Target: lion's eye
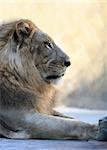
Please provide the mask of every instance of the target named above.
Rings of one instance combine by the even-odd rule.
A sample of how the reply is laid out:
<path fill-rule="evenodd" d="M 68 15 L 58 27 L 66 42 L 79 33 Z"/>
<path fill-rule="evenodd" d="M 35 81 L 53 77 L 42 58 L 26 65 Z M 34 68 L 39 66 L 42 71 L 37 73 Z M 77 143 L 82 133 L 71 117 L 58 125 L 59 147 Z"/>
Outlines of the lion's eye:
<path fill-rule="evenodd" d="M 44 42 L 45 47 L 49 49 L 50 49 L 54 46 L 52 44 L 48 42 Z"/>

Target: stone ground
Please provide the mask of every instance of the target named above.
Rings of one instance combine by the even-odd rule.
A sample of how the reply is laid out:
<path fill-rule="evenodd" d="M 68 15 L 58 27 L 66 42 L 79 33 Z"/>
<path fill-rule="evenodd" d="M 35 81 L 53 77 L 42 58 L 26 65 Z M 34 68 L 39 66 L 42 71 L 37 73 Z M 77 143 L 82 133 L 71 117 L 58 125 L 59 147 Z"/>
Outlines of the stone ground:
<path fill-rule="evenodd" d="M 107 150 L 107 144 L 106 142 L 102 142 L 90 141 L 89 142 L 83 141 L 78 141 L 62 140 L 15 140 L 1 139 L 0 142 L 0 150 L 96 150 L 94 149 L 99 150 Z"/>
<path fill-rule="evenodd" d="M 89 141 L 84 141 L 66 140 L 16 140 L 1 138 L 0 141 L 0 150 L 96 150 L 107 150 L 107 142 Z M 107 111 L 94 111 L 90 110 L 74 109 L 62 107 L 61 107 L 57 109 L 61 111 L 59 112 L 62 112 L 70 116 L 73 116 L 83 121 L 86 121 L 92 123 L 97 123 L 98 119 L 104 116 L 107 116 Z"/>

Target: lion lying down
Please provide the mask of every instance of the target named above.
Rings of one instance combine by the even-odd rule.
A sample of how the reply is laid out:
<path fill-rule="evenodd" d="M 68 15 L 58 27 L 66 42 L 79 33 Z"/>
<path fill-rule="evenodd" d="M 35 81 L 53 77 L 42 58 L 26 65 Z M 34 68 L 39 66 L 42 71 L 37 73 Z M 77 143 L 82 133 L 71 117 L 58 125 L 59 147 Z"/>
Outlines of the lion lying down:
<path fill-rule="evenodd" d="M 54 101 L 54 96 L 55 92 L 54 85 L 65 73 L 67 67 L 70 66 L 70 62 L 69 58 L 54 42 L 48 35 L 44 33 L 29 20 L 18 20 L 20 21 L 11 22 L 0 26 L 0 88 L 0 135 L 8 138 L 23 139 L 33 138 L 50 139 L 82 139 L 80 140 L 94 139 L 98 138 L 100 134 L 100 140 L 101 138 L 101 129 L 98 133 L 98 127 L 96 126 L 67 117 L 60 113 L 53 110 L 55 99 Z"/>

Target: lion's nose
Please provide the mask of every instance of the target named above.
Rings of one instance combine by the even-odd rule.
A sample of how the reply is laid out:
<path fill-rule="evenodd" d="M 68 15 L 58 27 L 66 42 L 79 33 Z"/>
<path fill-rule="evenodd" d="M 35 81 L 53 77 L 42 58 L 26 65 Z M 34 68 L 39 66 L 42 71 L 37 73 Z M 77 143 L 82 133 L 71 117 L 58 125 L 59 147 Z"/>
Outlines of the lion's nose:
<path fill-rule="evenodd" d="M 65 66 L 68 67 L 72 64 L 71 63 L 70 60 L 65 60 L 64 63 Z"/>

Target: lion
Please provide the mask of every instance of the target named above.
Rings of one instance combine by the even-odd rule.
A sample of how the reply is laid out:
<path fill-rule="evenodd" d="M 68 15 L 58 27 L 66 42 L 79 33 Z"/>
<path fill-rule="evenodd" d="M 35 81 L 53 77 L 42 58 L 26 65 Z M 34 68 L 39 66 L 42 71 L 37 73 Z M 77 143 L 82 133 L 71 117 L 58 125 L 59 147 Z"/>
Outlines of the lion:
<path fill-rule="evenodd" d="M 25 19 L 22 19 L 15 21 L 4 24 L 0 26 L 0 79 L 1 77 L 0 84 L 0 134 L 4 137 L 16 139 L 70 139 L 76 139 L 83 140 L 92 139 L 96 139 L 98 128 L 97 126 L 88 123 L 82 122 L 64 115 L 54 110 L 55 98 L 56 91 L 55 86 L 65 73 L 67 68 L 71 65 L 70 59 L 55 43 L 50 36 L 43 32 L 33 23 L 29 20 Z"/>

